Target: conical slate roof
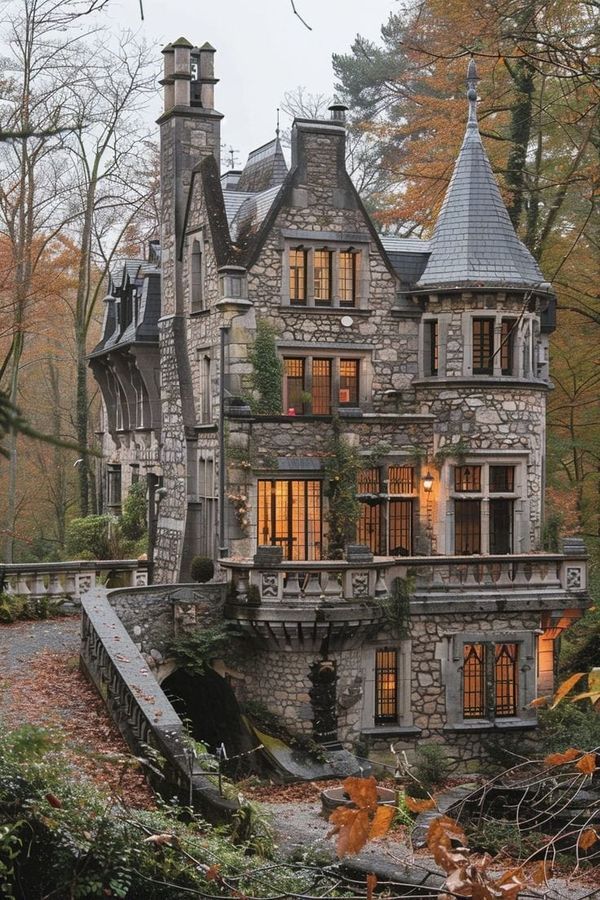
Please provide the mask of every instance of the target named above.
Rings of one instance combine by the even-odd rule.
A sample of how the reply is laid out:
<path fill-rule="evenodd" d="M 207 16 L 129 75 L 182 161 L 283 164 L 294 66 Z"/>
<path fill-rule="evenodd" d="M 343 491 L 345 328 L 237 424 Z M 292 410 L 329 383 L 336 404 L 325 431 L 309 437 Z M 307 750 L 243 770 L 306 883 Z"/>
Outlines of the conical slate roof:
<path fill-rule="evenodd" d="M 516 234 L 503 201 L 480 136 L 476 117 L 477 77 L 475 62 L 471 59 L 467 74 L 469 117 L 465 136 L 432 237 L 430 257 L 417 287 L 502 286 L 530 287 L 542 284 L 546 287 L 543 276 L 534 258 Z"/>

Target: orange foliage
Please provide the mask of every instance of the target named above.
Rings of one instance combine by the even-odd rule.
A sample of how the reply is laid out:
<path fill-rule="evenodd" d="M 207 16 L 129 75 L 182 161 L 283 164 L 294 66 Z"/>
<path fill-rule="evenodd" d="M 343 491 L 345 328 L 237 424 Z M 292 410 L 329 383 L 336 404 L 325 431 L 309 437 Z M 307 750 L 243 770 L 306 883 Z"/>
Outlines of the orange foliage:
<path fill-rule="evenodd" d="M 358 853 L 368 841 L 384 836 L 389 829 L 395 814 L 395 807 L 378 805 L 377 786 L 375 777 L 365 778 L 348 777 L 343 783 L 343 787 L 355 807 L 339 807 L 332 812 L 328 821 L 334 826 L 329 836 L 337 836 L 336 851 L 339 858 L 349 854 Z"/>

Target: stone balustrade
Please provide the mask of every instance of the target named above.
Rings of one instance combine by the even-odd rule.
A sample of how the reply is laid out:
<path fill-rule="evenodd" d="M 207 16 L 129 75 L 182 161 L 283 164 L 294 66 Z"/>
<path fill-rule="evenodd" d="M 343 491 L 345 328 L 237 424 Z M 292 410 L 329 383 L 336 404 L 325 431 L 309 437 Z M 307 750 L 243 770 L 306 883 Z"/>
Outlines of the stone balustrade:
<path fill-rule="evenodd" d="M 55 601 L 66 600 L 79 606 L 81 597 L 98 585 L 140 587 L 148 584 L 147 560 L 107 560 L 0 564 L 0 587 L 9 594 L 23 596 L 35 602 L 45 598 Z"/>
<path fill-rule="evenodd" d="M 249 560 L 222 559 L 219 564 L 228 572 L 229 583 L 228 603 L 236 605 L 317 605 L 329 602 L 358 603 L 387 596 L 393 577 L 415 576 L 415 594 L 504 592 L 519 593 L 529 591 L 561 591 L 570 594 L 584 594 L 587 588 L 587 558 L 583 547 L 576 547 L 571 552 L 481 556 L 375 557 L 372 562 L 361 563 L 327 560 L 315 562 L 301 561 L 259 564 Z"/>
<path fill-rule="evenodd" d="M 352 601 L 359 603 L 371 598 L 386 596 L 388 591 L 384 574 L 392 561 L 387 559 L 381 562 L 359 564 L 342 561 L 286 562 L 274 565 L 257 565 L 250 561 L 221 560 L 221 565 L 229 571 L 232 588 L 228 601 L 240 604 L 247 603 L 251 604 L 257 601 L 290 604 L 298 602 L 309 604 L 314 603 Z"/>
<path fill-rule="evenodd" d="M 80 661 L 82 669 L 103 699 L 110 715 L 134 754 L 141 759 L 150 782 L 167 800 L 177 796 L 180 801 L 197 809 L 210 821 L 217 822 L 229 819 L 238 808 L 238 802 L 221 796 L 216 786 L 202 768 L 202 761 L 194 755 L 184 724 L 163 692 L 109 601 L 106 589 L 96 588 L 87 592 L 82 601 L 82 619 Z"/>

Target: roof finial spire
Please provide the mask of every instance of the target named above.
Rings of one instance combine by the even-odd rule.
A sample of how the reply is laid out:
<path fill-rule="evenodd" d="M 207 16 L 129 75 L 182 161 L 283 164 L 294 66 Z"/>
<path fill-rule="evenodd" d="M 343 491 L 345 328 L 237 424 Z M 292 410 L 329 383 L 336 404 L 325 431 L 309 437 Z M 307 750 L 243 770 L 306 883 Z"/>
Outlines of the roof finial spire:
<path fill-rule="evenodd" d="M 477 83 L 479 80 L 477 73 L 477 67 L 472 53 L 467 70 L 467 96 L 469 103 L 469 109 L 468 126 L 477 128 L 477 112 L 476 108 L 477 98 Z"/>
<path fill-rule="evenodd" d="M 280 109 L 276 107 L 276 136 L 277 140 L 279 140 L 280 134 Z"/>

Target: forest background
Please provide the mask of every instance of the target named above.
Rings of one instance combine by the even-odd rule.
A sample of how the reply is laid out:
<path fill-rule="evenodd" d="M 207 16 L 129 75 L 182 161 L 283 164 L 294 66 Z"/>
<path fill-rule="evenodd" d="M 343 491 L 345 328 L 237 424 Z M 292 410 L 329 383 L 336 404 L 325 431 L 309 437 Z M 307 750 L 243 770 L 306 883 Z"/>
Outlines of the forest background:
<path fill-rule="evenodd" d="M 560 534 L 581 534 L 597 561 L 600 531 L 600 429 L 598 348 L 600 344 L 598 193 L 600 134 L 594 4 L 583 0 L 479 0 L 467 6 L 460 0 L 409 0 L 390 14 L 377 43 L 358 37 L 346 54 L 333 56 L 337 96 L 349 106 L 348 168 L 382 232 L 427 237 L 435 220 L 464 134 L 466 61 L 472 53 L 478 63 L 481 133 L 515 227 L 558 294 L 558 327 L 551 340 L 551 375 L 555 388 L 549 397 L 546 544 L 556 550 Z M 0 88 L 0 387 L 0 535 L 3 561 L 65 558 L 65 536 L 69 519 L 97 511 L 96 459 L 81 450 L 94 449 L 100 402 L 85 359 L 99 335 L 107 273 L 125 256 L 145 257 L 148 239 L 158 236 L 158 174 L 156 136 L 145 123 L 143 111 L 158 88 L 155 54 L 126 33 L 117 41 L 101 30 L 97 16 L 110 0 L 13 0 L 2 38 Z M 300 86 L 284 95 L 281 109 L 291 115 L 320 115 L 331 98 L 308 94 Z M 24 432 L 51 434 L 56 443 L 43 442 Z M 19 409 L 25 424 L 17 425 L 10 405 Z"/>

